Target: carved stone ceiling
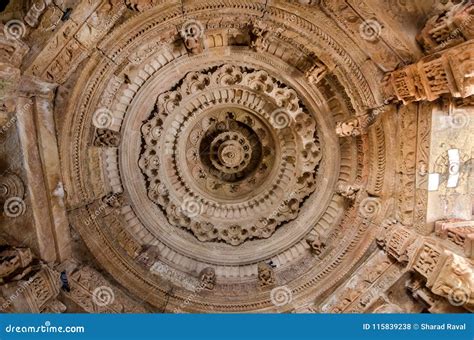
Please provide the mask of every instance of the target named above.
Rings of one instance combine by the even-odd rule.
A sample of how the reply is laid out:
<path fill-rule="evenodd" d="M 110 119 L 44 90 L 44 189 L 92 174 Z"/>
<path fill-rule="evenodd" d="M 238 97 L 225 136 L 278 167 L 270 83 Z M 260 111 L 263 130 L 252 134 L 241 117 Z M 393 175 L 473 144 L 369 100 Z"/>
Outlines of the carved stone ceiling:
<path fill-rule="evenodd" d="M 410 32 L 404 36 L 396 32 L 405 24 L 400 16 L 380 15 L 402 11 L 420 19 L 431 9 L 431 1 L 401 9 L 399 0 L 386 2 L 341 0 L 315 1 L 202 1 L 113 0 L 80 2 L 69 17 L 49 31 L 32 32 L 30 36 L 51 36 L 33 44 L 21 67 L 29 74 L 59 85 L 54 110 L 68 221 L 73 229 L 77 231 L 102 268 L 129 292 L 159 308 L 206 312 L 272 311 L 278 308 L 278 295 L 292 294 L 292 303 L 287 310 L 325 296 L 356 268 L 357 263 L 371 254 L 373 241 L 382 220 L 393 212 L 396 168 L 390 147 L 396 132 L 389 119 L 395 107 L 385 107 L 380 84 L 385 72 L 418 60 L 422 53 Z M 385 108 L 369 131 L 350 138 L 338 138 L 335 124 L 379 107 Z M 339 123 L 337 133 L 344 135 L 347 127 Z M 420 28 L 407 26 L 409 32 Z"/>

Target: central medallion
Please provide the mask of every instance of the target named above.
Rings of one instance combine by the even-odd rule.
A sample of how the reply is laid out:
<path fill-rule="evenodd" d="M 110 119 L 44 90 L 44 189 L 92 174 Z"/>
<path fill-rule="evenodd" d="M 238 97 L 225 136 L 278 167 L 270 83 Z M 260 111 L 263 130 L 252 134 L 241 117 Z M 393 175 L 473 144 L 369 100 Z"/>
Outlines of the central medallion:
<path fill-rule="evenodd" d="M 274 164 L 275 152 L 275 142 L 271 134 L 271 127 L 267 126 L 256 114 L 243 109 L 227 107 L 223 109 L 210 110 L 201 115 L 201 119 L 197 119 L 195 124 L 190 127 L 189 137 L 185 146 L 187 153 L 186 161 L 189 171 L 193 174 L 194 182 L 203 196 L 216 200 L 231 200 L 236 203 L 243 199 L 247 199 L 257 192 L 258 187 L 263 184 Z"/>
<path fill-rule="evenodd" d="M 201 162 L 206 165 L 209 171 L 218 171 L 222 173 L 218 177 L 225 177 L 227 181 L 237 181 L 250 172 L 254 170 L 256 165 L 261 162 L 261 143 L 252 128 L 239 121 L 235 120 L 236 114 L 230 111 L 225 113 L 224 119 L 220 121 L 216 121 L 209 127 L 200 143 L 199 152 Z"/>
<path fill-rule="evenodd" d="M 303 201 L 315 189 L 315 171 L 321 158 L 315 121 L 300 103 L 296 92 L 263 71 L 247 69 L 232 65 L 224 65 L 199 72 L 188 73 L 176 88 L 159 95 L 154 111 L 142 127 L 143 152 L 138 163 L 146 179 L 148 196 L 162 211 L 172 225 L 189 230 L 201 241 L 221 241 L 236 246 L 247 240 L 270 237 L 278 226 L 295 218 Z"/>

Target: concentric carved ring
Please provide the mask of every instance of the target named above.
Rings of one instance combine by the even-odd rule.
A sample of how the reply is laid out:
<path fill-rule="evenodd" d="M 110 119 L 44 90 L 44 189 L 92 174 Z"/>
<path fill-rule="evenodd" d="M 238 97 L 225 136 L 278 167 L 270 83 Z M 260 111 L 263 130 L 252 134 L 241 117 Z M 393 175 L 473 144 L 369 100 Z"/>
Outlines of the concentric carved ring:
<path fill-rule="evenodd" d="M 247 69 L 231 65 L 224 65 L 214 69 L 188 73 L 180 86 L 158 96 L 156 109 L 142 127 L 143 151 L 139 164 L 147 182 L 148 197 L 162 209 L 171 224 L 189 230 L 201 241 L 223 241 L 236 246 L 251 238 L 268 238 L 279 225 L 295 218 L 302 202 L 314 189 L 315 171 L 320 159 L 315 120 L 305 110 L 294 91 L 262 71 Z M 286 111 L 290 121 L 287 127 L 275 126 L 271 114 L 277 109 Z M 193 201 L 202 208 L 202 213 L 192 218 L 181 208 L 184 200 Z M 302 120 L 307 121 L 305 127 L 297 123 Z"/>

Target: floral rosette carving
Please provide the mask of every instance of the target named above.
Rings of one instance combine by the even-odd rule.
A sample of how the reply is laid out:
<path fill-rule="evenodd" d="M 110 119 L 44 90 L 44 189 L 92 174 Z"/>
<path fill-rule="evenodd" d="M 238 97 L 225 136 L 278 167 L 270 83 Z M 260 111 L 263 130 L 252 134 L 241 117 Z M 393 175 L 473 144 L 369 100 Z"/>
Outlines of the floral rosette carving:
<path fill-rule="evenodd" d="M 148 196 L 164 212 L 170 224 L 189 230 L 201 241 L 222 241 L 236 246 L 252 238 L 267 238 L 272 235 L 278 226 L 295 218 L 305 198 L 314 191 L 316 170 L 321 158 L 320 149 L 315 121 L 302 104 L 296 92 L 264 71 L 254 70 L 232 65 L 224 65 L 199 72 L 189 72 L 175 88 L 158 96 L 154 111 L 142 127 L 142 154 L 139 160 L 139 165 L 146 180 Z M 288 124 L 282 126 L 272 119 L 272 113 L 279 110 L 288 115 Z"/>

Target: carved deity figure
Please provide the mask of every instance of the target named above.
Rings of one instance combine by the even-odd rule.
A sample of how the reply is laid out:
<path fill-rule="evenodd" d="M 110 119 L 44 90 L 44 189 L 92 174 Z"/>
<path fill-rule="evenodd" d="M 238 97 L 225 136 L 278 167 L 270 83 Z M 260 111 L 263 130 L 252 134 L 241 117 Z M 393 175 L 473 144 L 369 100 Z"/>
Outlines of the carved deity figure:
<path fill-rule="evenodd" d="M 367 133 L 367 130 L 374 121 L 375 117 L 371 112 L 366 114 L 356 116 L 341 122 L 337 122 L 335 131 L 338 136 L 341 137 L 359 136 L 363 134 Z"/>
<path fill-rule="evenodd" d="M 308 236 L 310 237 L 306 238 L 306 241 L 311 248 L 311 250 L 315 255 L 319 256 L 322 252 L 324 249 L 326 245 L 325 242 L 322 241 L 319 234 L 315 236 Z"/>
<path fill-rule="evenodd" d="M 352 185 L 348 183 L 344 182 L 339 182 L 336 187 L 336 192 L 343 197 L 351 201 L 355 201 L 358 192 L 360 191 L 361 187 L 358 185 Z"/>
<path fill-rule="evenodd" d="M 210 267 L 207 267 L 202 270 L 199 275 L 202 287 L 205 289 L 210 290 L 214 289 L 216 280 L 216 277 L 214 269 Z"/>
<path fill-rule="evenodd" d="M 358 136 L 362 134 L 362 131 L 359 122 L 357 118 L 352 118 L 350 119 L 345 121 L 339 122 L 336 123 L 336 133 L 339 137 L 343 137 Z"/>
<path fill-rule="evenodd" d="M 157 247 L 155 246 L 145 246 L 142 251 L 137 258 L 137 261 L 141 264 L 146 268 L 148 269 L 152 267 L 155 262 L 159 259 L 159 251 Z"/>
<path fill-rule="evenodd" d="M 271 266 L 264 262 L 260 262 L 258 265 L 258 282 L 260 287 L 262 288 L 271 286 L 275 283 L 275 279 L 273 270 Z"/>
<path fill-rule="evenodd" d="M 251 32 L 253 36 L 253 38 L 251 44 L 251 46 L 255 51 L 260 52 L 265 52 L 269 46 L 269 38 L 271 34 L 269 30 L 266 26 L 262 25 L 255 25 L 251 28 Z"/>

